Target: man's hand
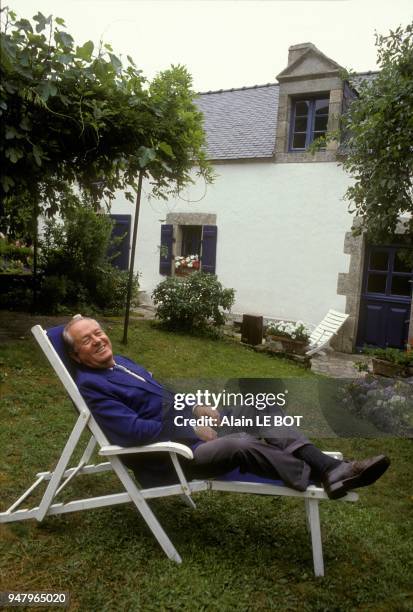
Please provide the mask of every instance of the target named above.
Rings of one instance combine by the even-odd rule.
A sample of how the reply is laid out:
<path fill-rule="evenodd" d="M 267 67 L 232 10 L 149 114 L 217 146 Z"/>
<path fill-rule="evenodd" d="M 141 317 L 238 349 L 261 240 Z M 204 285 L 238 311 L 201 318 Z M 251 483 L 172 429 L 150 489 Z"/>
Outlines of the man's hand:
<path fill-rule="evenodd" d="M 193 412 L 194 416 L 198 418 L 202 416 L 210 417 L 213 421 L 211 422 L 212 426 L 216 427 L 220 425 L 221 419 L 220 413 L 217 410 L 207 406 L 199 405 L 194 408 Z"/>
<path fill-rule="evenodd" d="M 217 434 L 215 430 L 208 426 L 198 426 L 193 429 L 198 437 L 205 442 L 211 441 L 217 438 Z"/>

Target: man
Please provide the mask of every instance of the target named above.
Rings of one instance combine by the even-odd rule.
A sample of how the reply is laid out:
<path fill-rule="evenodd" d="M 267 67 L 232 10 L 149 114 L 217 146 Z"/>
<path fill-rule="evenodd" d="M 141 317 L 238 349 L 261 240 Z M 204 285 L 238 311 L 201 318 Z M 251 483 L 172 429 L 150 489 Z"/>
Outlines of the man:
<path fill-rule="evenodd" d="M 385 472 L 391 462 L 383 455 L 362 461 L 340 461 L 325 455 L 304 437 L 296 433 L 286 437 L 275 438 L 265 441 L 244 433 L 234 434 L 219 438 L 215 429 L 209 426 L 192 427 L 188 424 L 178 428 L 174 426 L 173 396 L 142 367 L 127 358 L 113 355 L 111 342 L 101 327 L 95 320 L 77 315 L 65 327 L 63 336 L 69 355 L 78 365 L 75 380 L 92 413 L 111 443 L 127 447 L 169 440 L 184 442 L 192 447 L 194 457 L 192 461 L 183 461 L 184 470 L 189 477 L 205 478 L 218 476 L 238 468 L 242 472 L 251 472 L 259 476 L 276 479 L 281 478 L 287 485 L 302 491 L 306 489 L 311 478 L 321 481 L 330 499 L 337 499 L 344 496 L 348 490 L 372 484 Z M 172 476 L 164 456 L 129 455 L 123 459 L 128 466 L 136 471 L 142 484 L 166 484 Z M 187 405 L 183 415 L 211 417 L 219 428 L 219 414 L 209 406 L 196 406 L 192 411 Z"/>

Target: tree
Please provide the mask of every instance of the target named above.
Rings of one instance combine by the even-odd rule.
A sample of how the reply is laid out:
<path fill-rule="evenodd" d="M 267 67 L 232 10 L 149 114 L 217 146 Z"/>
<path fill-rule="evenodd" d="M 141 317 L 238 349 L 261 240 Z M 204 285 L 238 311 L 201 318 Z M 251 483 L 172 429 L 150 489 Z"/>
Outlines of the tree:
<path fill-rule="evenodd" d="M 202 117 L 194 105 L 191 78 L 185 68 L 178 66 L 161 73 L 149 85 L 129 56 L 127 69 L 113 53 L 110 45 L 101 45 L 95 55 L 92 40 L 76 47 L 72 37 L 64 29 L 64 22 L 61 18 L 44 17 L 40 12 L 34 17 L 35 27 L 26 19 L 17 20 L 14 12 L 4 8 L 2 16 L 0 77 L 0 112 L 4 129 L 4 138 L 0 145 L 2 172 L 0 180 L 0 199 L 12 207 L 22 195 L 38 201 L 39 211 L 50 216 L 78 203 L 80 194 L 98 205 L 104 197 L 109 203 L 119 188 L 135 188 L 139 169 L 151 174 L 154 195 L 163 196 L 172 189 L 179 189 L 189 181 L 189 168 L 198 164 L 200 173 L 209 181 L 211 172 L 203 151 L 204 137 L 202 127 Z"/>
<path fill-rule="evenodd" d="M 356 232 L 366 231 L 369 239 L 377 243 L 392 239 L 402 215 L 405 230 L 408 235 L 413 236 L 413 193 L 412 189 L 413 163 L 413 22 L 404 28 L 400 27 L 390 32 L 388 36 L 376 35 L 380 72 L 372 82 L 365 82 L 359 89 L 359 97 L 352 102 L 347 113 L 343 118 L 344 130 L 349 135 L 346 145 L 347 155 L 342 164 L 354 179 L 354 184 L 347 189 L 345 196 L 350 202 L 349 210 L 361 220 Z"/>
<path fill-rule="evenodd" d="M 1 215 L 2 229 L 30 230 L 35 243 L 38 214 L 52 216 L 58 212 L 62 214 L 85 201 L 97 208 L 103 199 L 109 205 L 118 189 L 124 189 L 126 197 L 132 202 L 134 190 L 139 204 L 142 179 L 149 176 L 153 194 L 163 198 L 191 182 L 191 169 L 195 166 L 208 183 L 212 180 L 212 170 L 205 157 L 202 116 L 194 104 L 191 78 L 184 66 L 175 66 L 161 73 L 149 84 L 129 56 L 126 69 L 109 44 L 101 44 L 96 54 L 92 40 L 76 47 L 61 18 L 44 17 L 40 12 L 33 18 L 34 24 L 26 19 L 18 19 L 13 11 L 5 9 L 2 13 L 0 72 L 0 113 L 5 136 L 0 145 L 0 161 L 2 169 L 0 180 L 0 200 L 4 205 Z"/>

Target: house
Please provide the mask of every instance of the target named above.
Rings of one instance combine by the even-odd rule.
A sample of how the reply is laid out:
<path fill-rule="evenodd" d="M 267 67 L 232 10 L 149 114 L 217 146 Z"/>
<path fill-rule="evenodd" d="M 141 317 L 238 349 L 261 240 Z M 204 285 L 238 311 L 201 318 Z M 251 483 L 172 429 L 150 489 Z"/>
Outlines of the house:
<path fill-rule="evenodd" d="M 288 65 L 277 77 L 278 83 L 203 93 L 196 101 L 205 118 L 209 157 L 214 165 L 217 175 L 215 183 L 207 188 L 200 180 L 166 203 L 146 197 L 142 203 L 135 265 L 141 274 L 141 287 L 148 296 L 165 275 L 174 274 L 174 256 L 196 254 L 200 255 L 202 270 L 216 273 L 224 286 L 236 288 L 235 313 L 259 313 L 270 319 L 302 320 L 315 326 L 331 307 L 350 315 L 335 344 L 336 349 L 349 352 L 366 343 L 402 347 L 413 333 L 412 288 L 413 275 L 400 256 L 404 244 L 381 245 L 369 245 L 363 236 L 356 237 L 351 234 L 352 219 L 343 196 L 351 180 L 340 166 L 340 144 L 334 140 L 315 153 L 308 151 L 309 145 L 328 130 L 338 127 L 339 117 L 356 94 L 355 88 L 342 79 L 342 68 L 309 42 L 289 47 Z M 111 211 L 123 223 L 130 224 L 133 214 L 130 203 L 118 197 Z M 375 78 L 373 73 L 358 74 L 358 80 Z"/>

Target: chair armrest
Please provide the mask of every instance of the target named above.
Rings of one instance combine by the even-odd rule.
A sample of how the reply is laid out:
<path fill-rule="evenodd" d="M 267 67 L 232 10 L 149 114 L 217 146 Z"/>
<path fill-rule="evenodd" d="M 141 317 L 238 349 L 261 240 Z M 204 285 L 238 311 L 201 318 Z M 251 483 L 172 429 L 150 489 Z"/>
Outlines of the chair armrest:
<path fill-rule="evenodd" d="M 143 446 L 127 447 L 118 446 L 116 445 L 102 446 L 99 452 L 99 455 L 104 456 L 141 453 L 160 452 L 172 452 L 182 456 L 188 459 L 193 459 L 193 454 L 191 449 L 184 444 L 173 442 L 159 442 Z"/>

